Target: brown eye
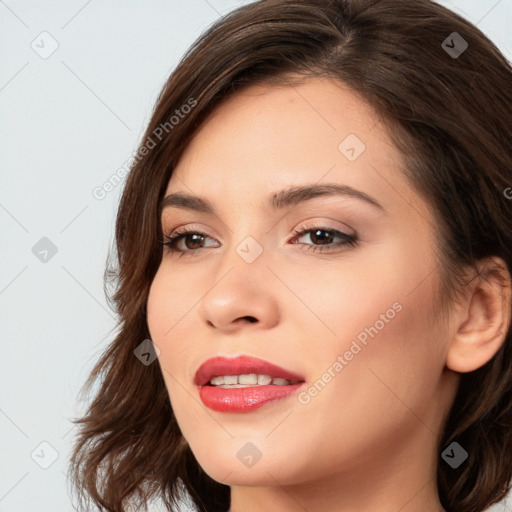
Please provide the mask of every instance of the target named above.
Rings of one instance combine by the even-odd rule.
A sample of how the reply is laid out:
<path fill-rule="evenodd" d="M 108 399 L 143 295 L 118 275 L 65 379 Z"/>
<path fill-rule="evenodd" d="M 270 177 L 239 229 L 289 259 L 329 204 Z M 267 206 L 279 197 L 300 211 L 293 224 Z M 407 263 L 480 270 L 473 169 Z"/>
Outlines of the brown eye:
<path fill-rule="evenodd" d="M 333 251 L 347 245 L 354 246 L 356 245 L 358 240 L 356 236 L 347 234 L 333 229 L 318 227 L 309 228 L 304 225 L 294 232 L 295 236 L 292 243 L 297 244 L 302 246 L 307 245 L 306 249 L 308 250 L 324 252 Z M 312 244 L 298 242 L 299 239 L 308 237 Z M 334 239 L 340 240 L 335 243 Z"/>
<path fill-rule="evenodd" d="M 182 236 L 181 240 L 184 241 L 185 247 L 188 249 L 194 249 L 201 248 L 201 243 L 205 243 L 204 242 L 205 237 L 200 234 L 196 234 L 192 233 L 194 234 L 187 234 Z"/>
<path fill-rule="evenodd" d="M 163 245 L 167 247 L 169 251 L 173 252 L 188 253 L 195 253 L 199 249 L 209 247 L 204 245 L 205 241 L 210 238 L 205 234 L 203 233 L 185 229 L 172 235 L 166 235 Z"/>
<path fill-rule="evenodd" d="M 313 242 L 321 244 L 325 244 L 332 243 L 332 239 L 334 238 L 330 231 L 319 229 L 317 230 L 311 230 L 311 232 L 310 237 Z"/>

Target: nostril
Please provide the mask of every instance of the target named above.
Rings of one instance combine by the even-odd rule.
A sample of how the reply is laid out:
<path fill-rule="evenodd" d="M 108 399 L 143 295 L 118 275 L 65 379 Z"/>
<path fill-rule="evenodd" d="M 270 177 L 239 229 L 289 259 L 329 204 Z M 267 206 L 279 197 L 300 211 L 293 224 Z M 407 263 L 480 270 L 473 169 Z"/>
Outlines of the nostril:
<path fill-rule="evenodd" d="M 244 318 L 248 320 L 248 321 L 252 323 L 257 322 L 257 319 L 251 316 L 244 316 L 246 317 L 242 317 Z"/>

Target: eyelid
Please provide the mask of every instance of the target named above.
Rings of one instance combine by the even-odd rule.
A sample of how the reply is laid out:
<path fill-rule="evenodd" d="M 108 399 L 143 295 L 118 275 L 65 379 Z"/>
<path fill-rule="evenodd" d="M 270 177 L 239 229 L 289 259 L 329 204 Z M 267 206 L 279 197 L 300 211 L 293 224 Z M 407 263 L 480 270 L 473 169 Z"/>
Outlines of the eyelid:
<path fill-rule="evenodd" d="M 187 223 L 183 223 L 178 225 L 171 230 L 167 230 L 164 228 L 162 228 L 163 233 L 167 236 L 172 237 L 175 233 L 183 231 L 204 233 L 211 238 L 216 235 L 211 234 L 213 228 L 201 228 L 198 224 L 190 223 L 192 224 Z"/>
<path fill-rule="evenodd" d="M 310 229 L 319 228 L 327 230 L 333 230 L 341 232 L 349 236 L 358 236 L 357 231 L 352 228 L 348 225 L 336 219 L 323 216 L 325 217 L 312 217 L 304 220 L 298 223 L 295 223 L 293 228 L 288 230 L 294 232 L 300 229 L 306 230 Z"/>
<path fill-rule="evenodd" d="M 286 229 L 287 232 L 291 232 L 294 236 L 298 230 L 319 229 L 334 230 L 339 231 L 349 236 L 358 236 L 357 232 L 346 224 L 334 219 L 326 217 L 314 217 L 294 224 Z M 219 238 L 216 234 L 212 234 L 211 232 L 213 228 L 203 228 L 194 223 L 183 223 L 176 226 L 171 230 L 167 230 L 162 227 L 162 231 L 166 237 L 173 237 L 175 233 L 186 230 L 188 232 L 199 232 L 211 238 Z M 330 225 L 329 222 L 334 222 L 342 225 L 340 226 L 342 227 Z"/>

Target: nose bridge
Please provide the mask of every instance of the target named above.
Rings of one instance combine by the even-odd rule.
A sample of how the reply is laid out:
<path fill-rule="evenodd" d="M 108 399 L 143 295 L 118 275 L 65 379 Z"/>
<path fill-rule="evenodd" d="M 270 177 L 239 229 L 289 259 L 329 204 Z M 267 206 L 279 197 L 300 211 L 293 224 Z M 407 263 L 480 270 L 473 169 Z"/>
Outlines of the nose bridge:
<path fill-rule="evenodd" d="M 251 322 L 269 326 L 274 324 L 279 315 L 277 302 L 270 287 L 266 284 L 267 280 L 273 276 L 266 266 L 268 262 L 263 245 L 256 238 L 241 231 L 233 230 L 229 249 L 220 256 L 221 260 L 216 269 L 216 275 L 210 289 L 202 298 L 199 307 L 199 314 L 208 325 L 223 329 L 232 329 L 240 325 L 235 321 L 245 318 Z M 240 241 L 236 241 L 237 235 Z"/>
<path fill-rule="evenodd" d="M 251 266 L 260 261 L 260 262 L 267 258 L 262 258 L 264 251 L 262 236 L 258 237 L 260 240 L 259 242 L 255 237 L 251 235 L 246 235 L 241 241 L 235 248 L 235 251 L 239 257 L 245 264 Z"/>
<path fill-rule="evenodd" d="M 264 255 L 264 239 L 268 241 L 268 227 L 265 231 L 265 224 L 262 216 L 257 204 L 250 204 L 240 199 L 236 209 L 239 213 L 236 218 L 231 221 L 228 226 L 229 232 L 229 249 L 227 254 L 223 254 L 222 258 L 226 260 L 223 264 L 237 265 L 242 263 L 247 266 L 244 270 L 249 271 L 255 263 L 265 260 Z"/>
<path fill-rule="evenodd" d="M 259 197 L 253 200 L 243 196 L 242 191 L 232 201 L 230 200 L 230 210 L 237 212 L 236 215 L 227 217 L 227 212 L 224 208 L 219 214 L 225 229 L 224 244 L 224 248 L 216 249 L 219 260 L 215 271 L 217 279 L 225 276 L 223 280 L 232 281 L 234 274 L 238 280 L 242 279 L 247 284 L 252 281 L 251 276 L 255 276 L 256 282 L 252 283 L 256 290 L 261 279 L 267 279 L 271 273 L 266 267 L 272 250 L 271 245 L 274 239 L 272 232 L 272 225 L 276 219 L 268 219 Z"/>
<path fill-rule="evenodd" d="M 234 231 L 233 237 L 228 249 L 220 256 L 221 261 L 217 270 L 217 278 L 220 279 L 224 276 L 223 280 L 227 279 L 227 282 L 235 281 L 234 287 L 249 286 L 252 290 L 248 293 L 256 293 L 260 286 L 267 277 L 269 272 L 266 266 L 268 262 L 268 255 L 269 248 L 264 249 L 262 237 L 259 237 L 261 242 L 251 235 L 238 235 L 239 242 Z M 242 293 L 241 288 L 238 292 Z"/>

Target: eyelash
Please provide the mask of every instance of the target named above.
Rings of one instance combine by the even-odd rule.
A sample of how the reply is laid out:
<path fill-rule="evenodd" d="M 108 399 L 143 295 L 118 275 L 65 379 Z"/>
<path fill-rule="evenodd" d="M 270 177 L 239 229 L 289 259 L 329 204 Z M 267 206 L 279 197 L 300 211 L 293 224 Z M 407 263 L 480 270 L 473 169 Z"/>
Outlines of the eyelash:
<path fill-rule="evenodd" d="M 336 230 L 325 227 L 313 227 L 301 226 L 293 232 L 294 237 L 300 237 L 310 232 L 323 231 L 333 234 L 342 238 L 342 241 L 326 246 L 310 244 L 301 244 L 293 243 L 301 246 L 304 250 L 323 253 L 335 251 L 339 247 L 347 246 L 356 247 L 358 240 L 357 236 L 347 234 Z M 169 252 L 174 253 L 178 252 L 181 256 L 187 253 L 197 253 L 199 249 L 205 248 L 182 250 L 176 248 L 177 243 L 188 235 L 194 234 L 210 238 L 206 234 L 192 229 L 184 228 L 175 233 L 171 236 L 167 235 L 164 236 L 165 240 L 162 244 Z M 307 249 L 303 248 L 304 245 L 308 245 Z"/>

